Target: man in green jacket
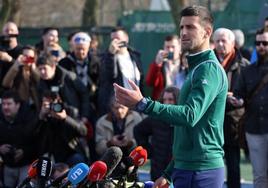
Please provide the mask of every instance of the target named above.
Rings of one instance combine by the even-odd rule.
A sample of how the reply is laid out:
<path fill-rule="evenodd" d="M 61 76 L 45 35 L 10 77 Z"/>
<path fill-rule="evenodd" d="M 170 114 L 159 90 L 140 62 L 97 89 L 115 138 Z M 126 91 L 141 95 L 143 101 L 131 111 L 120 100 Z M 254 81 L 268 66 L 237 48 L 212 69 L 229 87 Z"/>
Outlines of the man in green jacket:
<path fill-rule="evenodd" d="M 143 97 L 137 86 L 133 82 L 129 81 L 133 89 L 128 90 L 114 83 L 116 98 L 120 103 L 128 106 L 146 114 L 157 117 L 169 123 L 174 125 L 173 159 L 163 174 L 155 183 L 154 187 L 164 188 L 168 186 L 172 179 L 175 188 L 222 188 L 224 180 L 224 164 L 223 157 L 224 153 L 222 147 L 224 142 L 223 135 L 223 124 L 228 84 L 225 72 L 219 63 L 213 51 L 209 49 L 209 40 L 213 30 L 213 18 L 207 9 L 201 6 L 191 6 L 182 10 L 181 15 L 180 28 L 181 46 L 183 51 L 190 52 L 187 58 L 189 66 L 189 73 L 181 90 L 178 105 L 169 105 L 161 104 L 148 98 Z"/>

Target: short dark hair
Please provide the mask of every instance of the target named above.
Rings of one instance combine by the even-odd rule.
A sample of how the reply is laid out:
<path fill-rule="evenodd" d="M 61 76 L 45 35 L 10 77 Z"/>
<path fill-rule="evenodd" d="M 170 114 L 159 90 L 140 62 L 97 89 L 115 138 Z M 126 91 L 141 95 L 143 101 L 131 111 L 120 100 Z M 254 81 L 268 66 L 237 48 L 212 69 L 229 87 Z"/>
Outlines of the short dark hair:
<path fill-rule="evenodd" d="M 36 64 L 37 66 L 42 65 L 47 65 L 51 66 L 55 65 L 55 62 L 53 60 L 51 55 L 43 55 L 39 56 L 36 62 Z"/>
<path fill-rule="evenodd" d="M 174 34 L 175 35 L 169 35 L 165 37 L 165 41 L 167 41 L 178 40 L 179 42 L 179 37 L 178 36 Z"/>
<path fill-rule="evenodd" d="M 265 21 L 268 21 L 268 15 L 265 19 Z"/>
<path fill-rule="evenodd" d="M 26 45 L 24 46 L 23 46 L 22 50 L 31 50 L 36 51 L 34 46 L 30 45 Z"/>
<path fill-rule="evenodd" d="M 111 31 L 113 33 L 114 32 L 121 31 L 125 33 L 127 35 L 128 35 L 127 31 L 124 27 L 120 26 L 118 26 L 114 27 Z"/>
<path fill-rule="evenodd" d="M 159 102 L 163 103 L 163 101 L 164 93 L 169 92 L 167 93 L 172 93 L 172 94 L 174 98 L 176 104 L 177 102 L 177 100 L 179 96 L 179 90 L 178 88 L 173 86 L 168 86 L 170 87 L 166 87 L 161 93 L 159 98 Z"/>
<path fill-rule="evenodd" d="M 213 26 L 213 17 L 209 10 L 205 7 L 197 5 L 192 5 L 194 6 L 189 6 L 183 9 L 180 14 L 181 17 L 190 16 L 198 16 L 200 19 L 202 24 L 204 23 Z"/>
<path fill-rule="evenodd" d="M 267 32 L 268 32 L 267 30 L 264 29 L 266 28 L 259 28 L 261 29 L 257 29 L 256 34 L 257 35 L 261 35 Z"/>
<path fill-rule="evenodd" d="M 2 97 L 2 99 L 13 99 L 16 104 L 19 103 L 21 103 L 21 99 L 17 91 L 13 89 L 9 90 L 7 90 L 3 92 Z"/>
<path fill-rule="evenodd" d="M 43 29 L 42 35 L 44 35 L 48 33 L 48 32 L 52 30 L 57 30 L 55 31 L 59 32 L 59 29 L 56 27 L 47 27 Z"/>

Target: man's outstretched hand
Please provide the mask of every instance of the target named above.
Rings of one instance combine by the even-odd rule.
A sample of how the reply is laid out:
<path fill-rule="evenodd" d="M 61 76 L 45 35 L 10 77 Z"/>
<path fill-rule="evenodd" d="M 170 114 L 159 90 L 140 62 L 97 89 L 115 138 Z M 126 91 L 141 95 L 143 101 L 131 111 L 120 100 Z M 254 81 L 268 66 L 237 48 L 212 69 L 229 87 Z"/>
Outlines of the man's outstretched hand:
<path fill-rule="evenodd" d="M 115 83 L 113 84 L 115 91 L 115 97 L 118 103 L 119 103 L 133 109 L 140 100 L 142 100 L 143 97 L 139 88 L 132 80 L 128 80 L 128 81 L 132 88 L 132 90 L 124 88 L 125 87 L 119 86 L 119 85 Z"/>

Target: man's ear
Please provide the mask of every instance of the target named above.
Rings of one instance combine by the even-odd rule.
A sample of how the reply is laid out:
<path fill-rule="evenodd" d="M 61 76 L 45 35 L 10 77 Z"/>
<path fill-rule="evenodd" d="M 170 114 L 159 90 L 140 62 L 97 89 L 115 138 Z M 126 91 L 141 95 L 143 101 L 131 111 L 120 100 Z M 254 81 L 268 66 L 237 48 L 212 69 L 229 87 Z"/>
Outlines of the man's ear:
<path fill-rule="evenodd" d="M 205 37 L 206 38 L 210 38 L 212 34 L 213 30 L 211 26 L 207 26 L 204 28 L 205 32 L 204 38 Z"/>

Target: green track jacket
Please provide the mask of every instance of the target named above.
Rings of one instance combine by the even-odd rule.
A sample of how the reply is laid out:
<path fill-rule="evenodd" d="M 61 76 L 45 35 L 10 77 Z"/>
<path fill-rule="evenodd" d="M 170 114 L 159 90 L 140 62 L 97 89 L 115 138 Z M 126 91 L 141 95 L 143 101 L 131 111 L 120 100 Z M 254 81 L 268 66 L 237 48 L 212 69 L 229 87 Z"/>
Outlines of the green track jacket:
<path fill-rule="evenodd" d="M 145 111 L 145 113 L 159 118 L 175 126 L 174 132 L 173 153 L 173 159 L 164 173 L 170 176 L 173 168 L 198 171 L 201 170 L 206 170 L 224 167 L 223 157 L 224 152 L 222 147 L 224 143 L 223 130 L 223 125 L 228 83 L 225 72 L 216 57 L 212 50 L 207 50 L 187 57 L 189 66 L 189 73 L 183 86 L 180 92 L 178 105 L 164 105 L 149 99 Z"/>

